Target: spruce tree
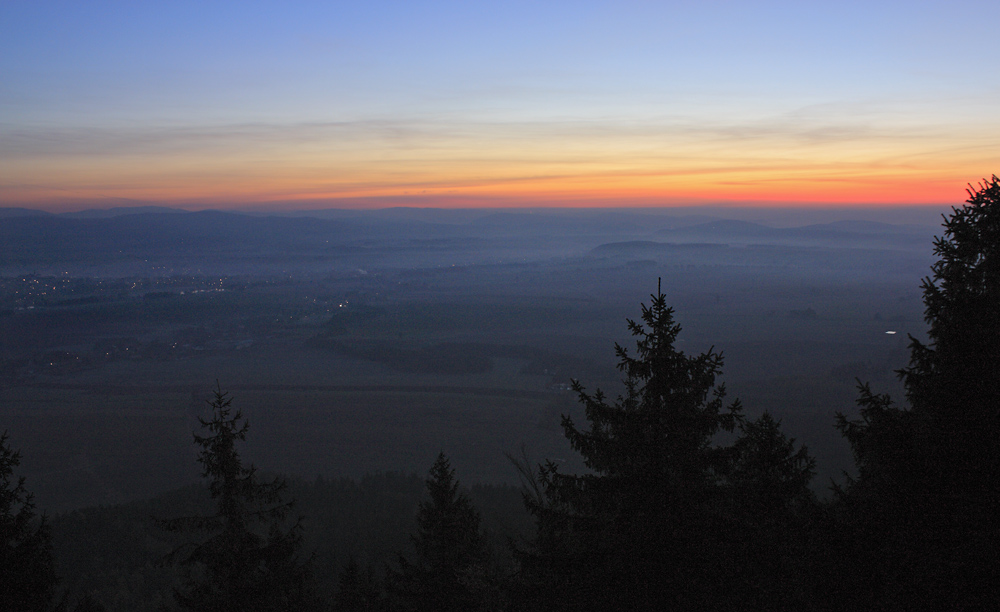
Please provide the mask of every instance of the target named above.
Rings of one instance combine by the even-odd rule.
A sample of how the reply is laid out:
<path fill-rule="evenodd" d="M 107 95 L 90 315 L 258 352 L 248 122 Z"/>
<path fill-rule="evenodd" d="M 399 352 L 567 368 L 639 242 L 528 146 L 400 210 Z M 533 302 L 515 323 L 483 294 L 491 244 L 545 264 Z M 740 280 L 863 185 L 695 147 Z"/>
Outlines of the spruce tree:
<path fill-rule="evenodd" d="M 0 435 L 0 610 L 32 612 L 51 609 L 57 580 L 54 569 L 50 529 L 44 516 L 39 517 L 36 513 L 32 494 L 25 488 L 25 477 L 14 477 L 14 470 L 20 463 L 20 453 L 9 446 L 7 431 Z"/>
<path fill-rule="evenodd" d="M 429 499 L 420 504 L 417 516 L 417 533 L 412 537 L 415 554 L 412 561 L 401 555 L 398 568 L 390 577 L 392 598 L 399 610 L 438 612 L 467 612 L 481 608 L 488 556 L 484 537 L 480 525 L 480 516 L 467 496 L 461 492 L 447 457 L 441 452 L 431 468 L 426 484 Z"/>
<path fill-rule="evenodd" d="M 542 609 L 602 610 L 719 607 L 728 595 L 717 588 L 724 566 L 723 518 L 720 482 L 730 467 L 732 452 L 712 440 L 719 431 L 732 431 L 740 418 L 740 402 L 725 403 L 725 385 L 715 383 L 723 365 L 723 355 L 712 350 L 691 357 L 674 347 L 680 328 L 659 289 L 648 307 L 643 304 L 641 322 L 627 320 L 629 330 L 636 339 L 635 355 L 617 344 L 618 368 L 623 374 L 624 393 L 611 403 L 599 389 L 591 395 L 577 380 L 572 383 L 585 410 L 588 427 L 580 428 L 568 415 L 563 417 L 563 429 L 573 448 L 581 454 L 590 473 L 579 475 L 562 474 L 552 462 L 541 467 L 537 476 L 541 497 L 526 495 L 526 503 L 538 523 L 534 547 L 523 556 L 526 584 L 525 600 Z"/>
<path fill-rule="evenodd" d="M 933 430 L 933 436 L 920 441 L 930 461 L 947 465 L 947 473 L 936 483 L 949 506 L 985 505 L 993 509 L 1000 507 L 1000 366 L 1000 179 L 995 176 L 975 189 L 970 188 L 966 206 L 955 209 L 944 225 L 944 236 L 935 239 L 935 254 L 940 258 L 932 267 L 932 277 L 925 278 L 922 285 L 929 344 L 911 338 L 911 358 L 909 366 L 901 371 L 911 411 Z"/>
<path fill-rule="evenodd" d="M 846 518 L 843 528 L 857 542 L 850 551 L 860 572 L 852 578 L 861 597 L 875 602 L 875 607 L 905 609 L 975 608 L 992 602 L 993 589 L 1000 579 L 994 557 L 1000 542 L 1000 358 L 1000 180 L 995 176 L 974 188 L 970 186 L 968 202 L 945 219 L 943 236 L 934 240 L 934 252 L 939 258 L 922 284 L 929 343 L 910 337 L 910 364 L 899 372 L 906 389 L 907 406 L 898 406 L 889 396 L 873 392 L 868 385 L 860 385 L 860 419 L 850 420 L 840 414 L 837 423 L 854 450 L 858 474 L 841 493 Z"/>
<path fill-rule="evenodd" d="M 795 440 L 785 436 L 778 422 L 765 412 L 759 419 L 739 423 L 740 436 L 732 445 L 732 466 L 726 478 L 726 494 L 729 506 L 728 555 L 731 560 L 732 575 L 725 586 L 734 595 L 728 606 L 736 609 L 807 610 L 814 601 L 811 566 L 815 555 L 815 524 L 820 507 L 809 485 L 815 473 L 815 462 L 804 445 L 796 448 Z"/>
<path fill-rule="evenodd" d="M 300 560 L 301 538 L 300 520 L 285 530 L 282 525 L 294 503 L 282 499 L 286 483 L 280 478 L 262 482 L 253 466 L 245 467 L 235 445 L 245 440 L 249 425 L 239 410 L 233 411 L 229 394 L 217 389 L 211 402 L 212 414 L 209 420 L 199 419 L 206 435 L 194 435 L 194 442 L 201 447 L 198 460 L 203 465 L 203 477 L 209 481 L 209 489 L 216 511 L 210 515 L 172 519 L 162 522 L 169 530 L 207 533 L 207 538 L 179 549 L 173 553 L 185 570 L 184 585 L 174 593 L 178 602 L 184 608 L 201 612 L 306 611 L 316 604 L 312 597 L 310 563 Z"/>
<path fill-rule="evenodd" d="M 376 612 L 385 609 L 385 599 L 382 585 L 376 577 L 370 564 L 363 569 L 353 557 L 338 575 L 338 588 L 334 602 L 334 611 L 339 612 Z"/>

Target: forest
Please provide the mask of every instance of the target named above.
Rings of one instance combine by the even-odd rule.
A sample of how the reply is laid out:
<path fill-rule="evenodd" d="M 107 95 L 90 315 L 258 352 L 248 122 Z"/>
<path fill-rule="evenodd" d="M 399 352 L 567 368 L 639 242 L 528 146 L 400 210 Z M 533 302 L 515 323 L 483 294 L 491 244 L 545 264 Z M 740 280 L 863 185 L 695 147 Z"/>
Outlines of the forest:
<path fill-rule="evenodd" d="M 256 434 L 282 426 L 279 412 L 252 423 L 222 380 L 198 410 L 188 458 L 202 482 L 145 499 L 49 515 L 35 504 L 30 482 L 21 474 L 17 432 L 9 429 L 0 440 L 0 608 L 12 610 L 498 610 L 906 610 L 987 609 L 993 604 L 1000 573 L 995 561 L 1000 529 L 1000 245 L 1000 180 L 996 176 L 970 190 L 967 204 L 953 209 L 933 247 L 935 260 L 921 286 L 925 332 L 910 334 L 896 383 L 869 374 L 881 368 L 853 368 L 856 407 L 845 406 L 829 427 L 849 445 L 852 463 L 845 475 L 817 484 L 817 458 L 768 409 L 751 415 L 725 382 L 725 355 L 712 344 L 704 350 L 686 348 L 681 319 L 660 283 L 635 312 L 618 313 L 628 336 L 613 345 L 613 362 L 574 358 L 572 350 L 513 344 L 431 343 L 407 345 L 401 332 L 367 343 L 354 342 L 352 331 L 391 320 L 385 308 L 344 309 L 339 298 L 307 346 L 408 374 L 458 370 L 469 376 L 506 376 L 489 364 L 518 359 L 529 365 L 517 375 L 567 373 L 569 390 L 552 390 L 576 404 L 553 403 L 568 456 L 539 459 L 510 448 L 503 460 L 521 483 L 461 484 L 466 466 L 444 447 L 422 475 L 374 470 L 368 476 L 303 479 L 260 470 L 246 456 Z M 198 336 L 175 325 L 175 337 L 144 356 L 162 363 L 251 341 L 247 326 Z M 57 359 L 6 361 L 12 388 L 45 389 L 36 371 Z M 177 294 L 161 285 L 145 291 L 141 306 L 121 306 L 136 322 Z M 406 314 L 422 318 L 424 328 L 453 329 L 459 309 L 443 314 L 430 308 Z M 101 347 L 104 354 L 151 350 L 147 338 L 124 339 Z M 602 246 L 631 258 L 663 247 L 634 243 Z M 808 325 L 819 315 L 811 306 L 789 309 L 789 324 Z M 281 333 L 283 322 L 255 320 L 260 337 Z M 542 398 L 526 387 L 503 396 L 512 402 Z M 86 370 L 81 359 L 59 362 L 70 377 Z M 294 316 L 307 321 L 313 306 L 302 305 Z M 185 285 L 186 292 L 222 289 L 216 286 Z M 540 308 L 530 314 L 544 320 L 553 310 Z M 573 325 L 573 316 L 558 315 L 559 325 Z M 629 258 L 640 275 L 649 267 Z M 87 296 L 106 299 L 92 287 Z"/>

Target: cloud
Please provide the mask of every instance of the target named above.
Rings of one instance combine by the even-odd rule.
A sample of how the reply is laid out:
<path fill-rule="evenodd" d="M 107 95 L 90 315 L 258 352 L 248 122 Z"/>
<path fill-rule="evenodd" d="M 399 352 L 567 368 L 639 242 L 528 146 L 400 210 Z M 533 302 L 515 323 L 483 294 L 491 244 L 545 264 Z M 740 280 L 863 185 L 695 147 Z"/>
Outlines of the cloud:
<path fill-rule="evenodd" d="M 416 137 L 415 128 L 401 123 L 378 121 L 349 122 L 267 123 L 140 127 L 19 127 L 0 124 L 0 133 L 5 134 L 0 147 L 0 156 L 43 156 L 162 154 L 198 154 L 251 147 L 269 148 L 277 145 L 304 144 L 342 140 L 356 140 L 362 135 L 387 140 L 398 140 Z"/>
<path fill-rule="evenodd" d="M 533 150 L 553 154 L 565 150 L 565 158 L 599 156 L 605 153 L 639 152 L 681 146 L 689 147 L 696 155 L 698 148 L 721 143 L 739 148 L 779 143 L 783 146 L 826 146 L 844 143 L 936 141 L 946 137 L 961 138 L 962 134 L 946 133 L 943 127 L 921 117 L 903 121 L 887 121 L 880 111 L 848 105 L 827 105 L 797 109 L 780 114 L 729 120 L 705 114 L 670 114 L 586 119 L 543 117 L 526 120 L 472 120 L 437 118 L 366 119 L 343 121 L 269 122 L 203 125 L 29 126 L 0 123 L 0 158 L 145 155 L 204 155 L 291 152 L 297 150 L 355 151 L 363 156 L 403 150 L 420 151 L 434 156 L 452 150 L 486 159 L 517 147 L 521 157 L 531 160 Z M 766 148 L 759 152 L 765 157 L 769 153 Z"/>
<path fill-rule="evenodd" d="M 695 114 L 648 114 L 643 117 L 561 118 L 497 121 L 420 117 L 340 121 L 252 122 L 207 125 L 111 126 L 32 126 L 0 124 L 0 199 L 51 197 L 61 190 L 82 197 L 108 196 L 158 200 L 264 201 L 399 197 L 427 190 L 427 197 L 501 197 L 545 200 L 627 197 L 641 200 L 681 198 L 780 200 L 810 198 L 855 201 L 863 189 L 879 191 L 878 199 L 901 198 L 900 186 L 907 182 L 906 197 L 920 194 L 919 184 L 935 186 L 925 197 L 938 197 L 959 177 L 992 172 L 1000 162 L 998 131 L 982 125 L 926 121 L 916 112 L 887 117 L 883 106 L 872 104 L 826 104 L 728 120 Z"/>

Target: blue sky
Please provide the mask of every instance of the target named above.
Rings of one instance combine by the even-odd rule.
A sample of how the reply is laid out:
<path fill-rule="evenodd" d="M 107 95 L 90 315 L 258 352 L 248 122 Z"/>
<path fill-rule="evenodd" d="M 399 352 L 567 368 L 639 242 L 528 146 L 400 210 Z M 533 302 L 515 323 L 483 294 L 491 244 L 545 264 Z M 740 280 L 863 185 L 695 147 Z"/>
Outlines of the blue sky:
<path fill-rule="evenodd" d="M 650 204 L 706 201 L 845 202 L 912 200 L 920 194 L 939 200 L 997 169 L 1000 158 L 998 3 L 616 2 L 364 2 L 234 3 L 212 2 L 7 2 L 0 3 L 0 157 L 0 205 L 69 206 L 123 198 L 199 207 L 299 200 L 335 205 L 339 198 L 376 198 L 427 191 L 428 206 L 455 197 L 513 205 L 543 202 L 617 201 Z"/>

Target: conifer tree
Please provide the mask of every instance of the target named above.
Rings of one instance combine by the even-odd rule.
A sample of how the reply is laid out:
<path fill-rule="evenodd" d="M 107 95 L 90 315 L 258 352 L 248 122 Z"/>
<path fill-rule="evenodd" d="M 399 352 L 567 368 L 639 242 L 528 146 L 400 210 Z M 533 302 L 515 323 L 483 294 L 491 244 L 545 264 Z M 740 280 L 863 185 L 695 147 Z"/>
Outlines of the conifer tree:
<path fill-rule="evenodd" d="M 969 191 L 968 202 L 945 219 L 943 236 L 934 240 L 934 252 L 939 258 L 922 284 L 929 343 L 910 337 L 910 365 L 900 371 L 909 406 L 897 406 L 889 396 L 873 392 L 868 384 L 860 385 L 860 420 L 838 416 L 838 426 L 852 446 L 859 473 L 840 494 L 848 517 L 843 529 L 850 530 L 856 544 L 852 552 L 860 574 L 853 577 L 861 596 L 882 608 L 912 609 L 975 608 L 992 602 L 993 588 L 1000 580 L 996 563 L 989 560 L 1000 545 L 1000 374 L 1000 179 L 995 176 Z"/>
<path fill-rule="evenodd" d="M 816 462 L 808 453 L 806 446 L 795 447 L 795 440 L 787 437 L 780 431 L 780 424 L 766 411 L 761 417 L 753 421 L 742 421 L 739 427 L 741 434 L 732 446 L 733 458 L 733 467 L 726 479 L 736 491 L 736 498 L 741 506 L 754 508 L 774 521 L 784 514 L 800 512 L 814 503 L 815 497 L 809 486 L 814 475 Z"/>
<path fill-rule="evenodd" d="M 911 358 L 909 366 L 901 371 L 911 411 L 934 430 L 932 437 L 921 441 L 930 461 L 948 463 L 948 474 L 934 486 L 942 486 L 948 504 L 987 503 L 995 509 L 1000 501 L 1000 377 L 1000 179 L 994 176 L 974 190 L 970 185 L 968 203 L 946 219 L 944 236 L 935 239 L 934 250 L 939 259 L 932 267 L 932 276 L 922 282 L 929 344 L 911 338 Z"/>
<path fill-rule="evenodd" d="M 281 478 L 262 483 L 253 466 L 244 466 L 235 444 L 245 441 L 249 425 L 239 410 L 233 411 L 229 394 L 217 389 L 211 402 L 212 416 L 209 420 L 199 419 L 207 434 L 194 436 L 195 443 L 201 447 L 198 460 L 202 464 L 216 512 L 210 515 L 172 519 L 162 522 L 169 530 L 208 533 L 207 539 L 177 550 L 174 554 L 186 570 L 184 586 L 176 591 L 176 599 L 182 607 L 200 612 L 236 612 L 309 610 L 315 603 L 312 597 L 310 563 L 300 560 L 301 528 L 299 520 L 287 530 L 281 527 L 293 504 L 282 499 L 286 484 Z"/>
<path fill-rule="evenodd" d="M 809 485 L 815 473 L 815 461 L 804 446 L 795 447 L 795 440 L 785 436 L 778 422 L 765 412 L 759 419 L 739 423 L 740 435 L 732 446 L 732 466 L 726 478 L 730 520 L 727 548 L 734 574 L 727 587 L 733 594 L 732 607 L 745 609 L 796 610 L 808 609 L 816 597 L 809 581 L 815 575 L 810 571 L 815 551 L 814 526 L 820 507 Z"/>
<path fill-rule="evenodd" d="M 51 609 L 57 580 L 54 569 L 50 529 L 44 516 L 37 517 L 32 494 L 25 488 L 25 477 L 14 477 L 14 470 L 20 463 L 20 453 L 9 446 L 7 431 L 0 435 L 0 610 L 32 612 Z"/>
<path fill-rule="evenodd" d="M 390 578 L 393 599 L 400 610 L 436 612 L 466 612 L 478 609 L 481 603 L 482 584 L 488 558 L 485 540 L 480 527 L 480 516 L 466 495 L 459 490 L 459 484 L 446 456 L 440 453 L 431 469 L 426 484 L 429 499 L 420 504 L 417 516 L 418 532 L 412 537 L 415 555 L 412 561 L 400 555 L 399 568 Z"/>
<path fill-rule="evenodd" d="M 536 517 L 538 529 L 534 547 L 523 557 L 527 588 L 524 599 L 536 602 L 539 608 L 584 610 L 688 608 L 699 605 L 714 607 L 727 596 L 717 589 L 723 551 L 720 480 L 730 468 L 731 451 L 712 442 L 719 431 L 733 431 L 742 411 L 738 401 L 725 405 L 725 385 L 715 383 L 724 359 L 714 349 L 691 357 L 674 347 L 680 329 L 659 287 L 649 307 L 642 305 L 642 322 L 627 320 L 629 330 L 636 339 L 635 356 L 619 345 L 615 346 L 625 390 L 612 404 L 599 389 L 590 395 L 578 381 L 572 381 L 590 426 L 581 430 L 569 416 L 563 418 L 563 429 L 573 448 L 581 454 L 591 473 L 580 475 L 562 474 L 552 462 L 542 466 L 537 476 L 542 499 L 526 495 L 526 504 Z"/>
<path fill-rule="evenodd" d="M 334 603 L 334 611 L 339 612 L 377 612 L 385 608 L 384 595 L 382 586 L 376 578 L 370 565 L 362 569 L 356 559 L 352 558 L 341 572 L 338 578 L 338 589 Z"/>

